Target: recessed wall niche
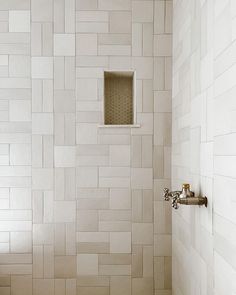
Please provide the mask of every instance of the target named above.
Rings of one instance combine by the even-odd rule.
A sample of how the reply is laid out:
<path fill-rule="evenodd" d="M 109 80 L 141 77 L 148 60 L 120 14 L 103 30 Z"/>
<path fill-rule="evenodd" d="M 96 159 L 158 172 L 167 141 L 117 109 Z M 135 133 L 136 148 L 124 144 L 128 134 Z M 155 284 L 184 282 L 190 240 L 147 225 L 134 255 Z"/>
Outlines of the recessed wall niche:
<path fill-rule="evenodd" d="M 105 71 L 104 74 L 104 121 L 105 125 L 130 125 L 134 124 L 134 104 L 135 90 L 134 83 L 135 79 L 134 76 L 134 72 L 130 71 Z"/>

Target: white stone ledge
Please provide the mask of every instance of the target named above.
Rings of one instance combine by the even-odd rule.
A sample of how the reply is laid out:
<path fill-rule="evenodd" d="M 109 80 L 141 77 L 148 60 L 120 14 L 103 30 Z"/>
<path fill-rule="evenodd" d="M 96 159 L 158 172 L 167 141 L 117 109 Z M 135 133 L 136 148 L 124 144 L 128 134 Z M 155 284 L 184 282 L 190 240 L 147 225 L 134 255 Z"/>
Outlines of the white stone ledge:
<path fill-rule="evenodd" d="M 102 124 L 97 126 L 99 127 L 97 128 L 140 128 L 141 126 L 140 124 L 136 124 L 124 125 L 114 125 Z"/>

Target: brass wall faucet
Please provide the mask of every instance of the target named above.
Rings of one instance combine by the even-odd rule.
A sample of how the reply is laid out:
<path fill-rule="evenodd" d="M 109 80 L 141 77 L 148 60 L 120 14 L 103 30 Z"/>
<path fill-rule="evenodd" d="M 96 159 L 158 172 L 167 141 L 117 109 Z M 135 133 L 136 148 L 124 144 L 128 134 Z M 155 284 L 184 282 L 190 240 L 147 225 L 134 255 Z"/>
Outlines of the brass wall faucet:
<path fill-rule="evenodd" d="M 207 206 L 207 198 L 205 197 L 200 197 L 202 196 L 195 197 L 195 193 L 190 190 L 190 185 L 188 184 L 183 184 L 182 186 L 182 190 L 180 191 L 173 191 L 171 192 L 168 188 L 164 188 L 164 191 L 163 196 L 165 200 L 166 201 L 170 201 L 168 200 L 172 199 L 172 206 L 174 209 L 178 209 L 179 208 L 179 204 L 188 205 L 198 205 L 200 206 L 205 205 L 206 208 Z"/>

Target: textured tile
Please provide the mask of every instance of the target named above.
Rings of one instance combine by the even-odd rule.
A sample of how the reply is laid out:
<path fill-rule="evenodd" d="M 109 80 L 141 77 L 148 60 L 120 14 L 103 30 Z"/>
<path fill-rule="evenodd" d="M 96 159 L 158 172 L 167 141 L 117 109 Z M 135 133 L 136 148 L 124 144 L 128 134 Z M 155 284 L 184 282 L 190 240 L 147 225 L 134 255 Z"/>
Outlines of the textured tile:
<path fill-rule="evenodd" d="M 50 113 L 34 113 L 32 116 L 32 133 L 35 134 L 42 134 L 46 135 L 49 134 L 53 134 L 53 115 Z"/>
<path fill-rule="evenodd" d="M 55 158 L 55 167 L 75 167 L 75 147 L 71 146 L 57 146 L 54 148 Z"/>
<path fill-rule="evenodd" d="M 54 56 L 74 56 L 75 54 L 75 38 L 74 34 L 54 34 Z"/>
<path fill-rule="evenodd" d="M 127 295 L 131 294 L 131 278 L 129 277 L 111 277 L 111 287 L 110 294 L 113 295 L 117 295 L 123 293 L 121 294 Z"/>
<path fill-rule="evenodd" d="M 26 11 L 19 11 L 21 10 L 15 11 L 11 10 L 10 12 L 9 10 L 9 32 L 30 32 L 30 11 L 24 10 Z"/>
<path fill-rule="evenodd" d="M 98 255 L 94 254 L 81 254 L 77 255 L 77 271 L 78 275 L 97 275 L 98 273 Z"/>
<path fill-rule="evenodd" d="M 114 11 L 110 13 L 110 21 L 109 32 L 112 33 L 123 33 L 127 34 L 131 33 L 131 13 L 129 12 L 114 12 Z M 120 21 L 122 18 L 122 22 Z"/>
<path fill-rule="evenodd" d="M 79 55 L 85 56 L 90 55 L 97 55 L 97 34 L 77 34 L 76 37 L 76 53 Z"/>
<path fill-rule="evenodd" d="M 32 78 L 35 79 L 52 79 L 53 77 L 53 59 L 50 57 L 32 57 Z"/>
<path fill-rule="evenodd" d="M 110 233 L 110 252 L 113 253 L 130 253 L 131 251 L 131 233 L 125 232 L 126 233 L 119 232 L 121 233 Z"/>
<path fill-rule="evenodd" d="M 58 278 L 72 278 L 76 276 L 76 257 L 74 256 L 56 256 L 55 259 L 55 277 Z"/>
<path fill-rule="evenodd" d="M 132 18 L 133 22 L 152 22 L 153 20 L 153 1 L 132 1 Z"/>
<path fill-rule="evenodd" d="M 133 223 L 132 228 L 132 240 L 133 244 L 142 244 L 147 245 L 147 244 L 151 245 L 153 242 L 153 224 L 149 223 Z"/>
<path fill-rule="evenodd" d="M 30 101 L 24 100 L 11 100 L 9 104 L 9 117 L 10 121 L 31 121 L 31 105 Z"/>
<path fill-rule="evenodd" d="M 35 22 L 51 22 L 53 18 L 53 1 L 51 0 L 32 0 L 32 21 Z"/>
<path fill-rule="evenodd" d="M 75 222 L 76 214 L 76 206 L 75 201 L 57 201 L 55 202 L 54 203 L 54 222 L 57 223 L 66 223 Z"/>

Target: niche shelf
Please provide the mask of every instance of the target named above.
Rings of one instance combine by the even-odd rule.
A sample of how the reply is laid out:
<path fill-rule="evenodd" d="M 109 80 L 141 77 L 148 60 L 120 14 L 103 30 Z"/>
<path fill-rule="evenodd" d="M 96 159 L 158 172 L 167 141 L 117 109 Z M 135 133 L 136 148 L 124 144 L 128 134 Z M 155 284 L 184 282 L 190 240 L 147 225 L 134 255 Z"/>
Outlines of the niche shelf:
<path fill-rule="evenodd" d="M 138 127 L 135 123 L 136 118 L 135 117 L 135 72 L 131 71 L 105 71 L 104 74 L 104 127 L 108 126 L 113 127 L 117 126 Z"/>

